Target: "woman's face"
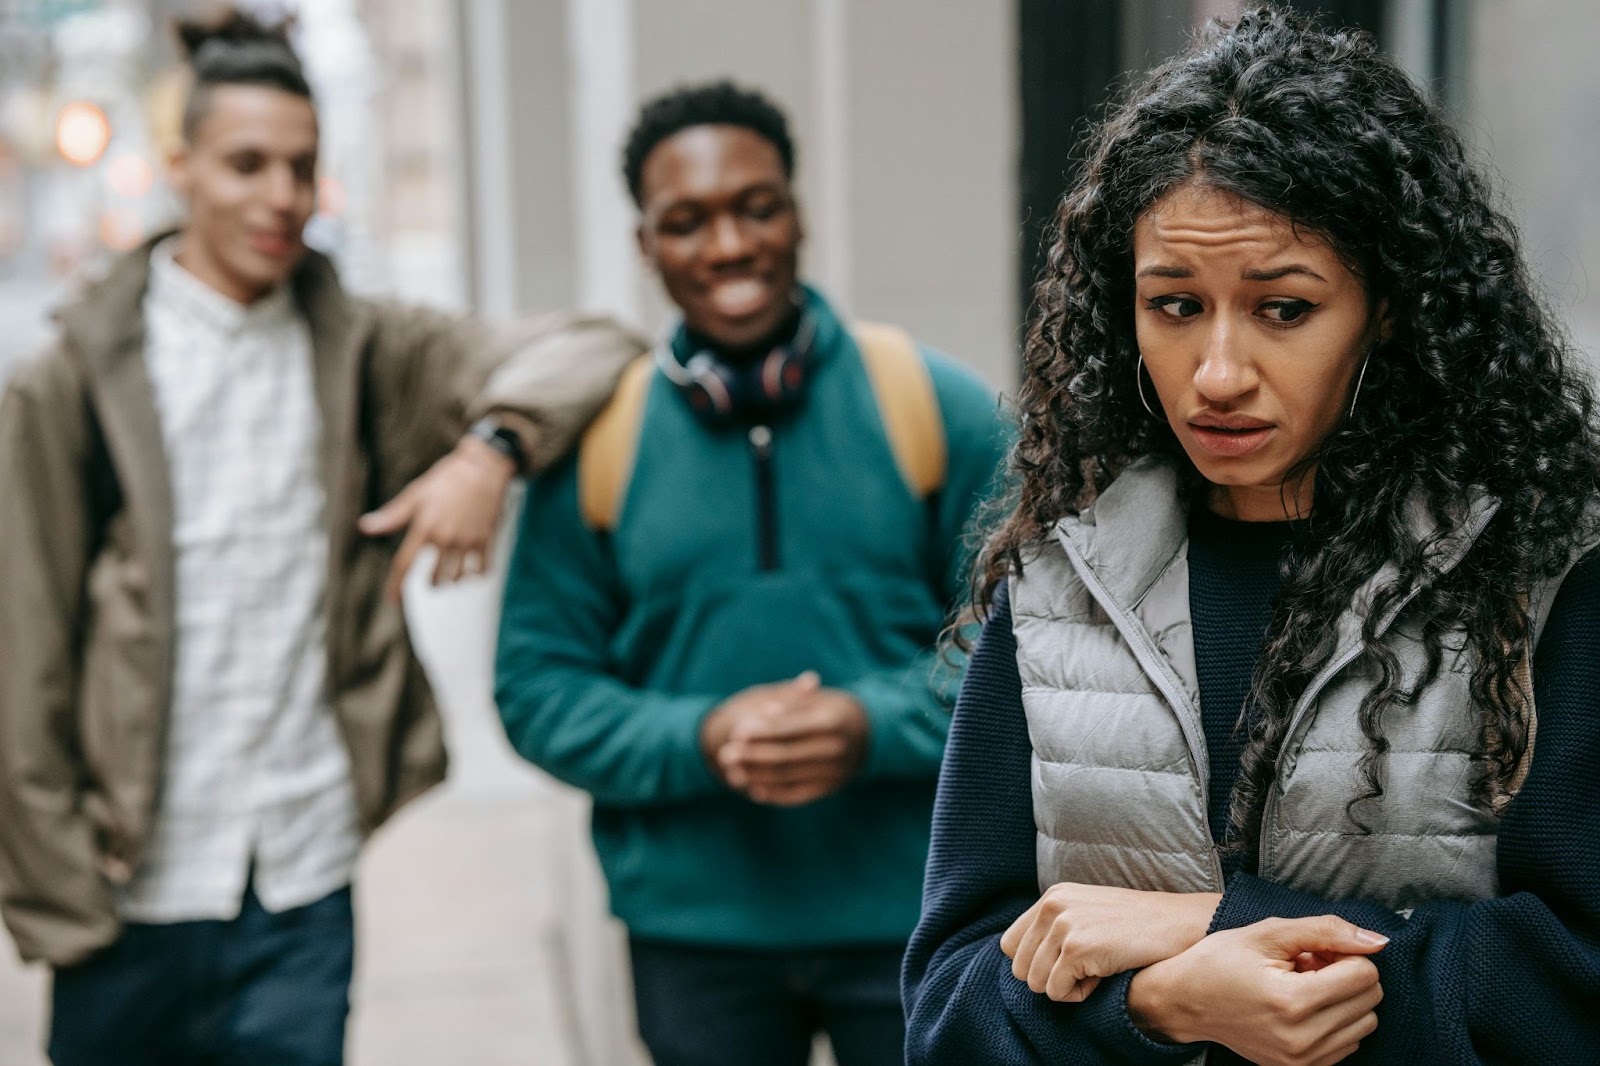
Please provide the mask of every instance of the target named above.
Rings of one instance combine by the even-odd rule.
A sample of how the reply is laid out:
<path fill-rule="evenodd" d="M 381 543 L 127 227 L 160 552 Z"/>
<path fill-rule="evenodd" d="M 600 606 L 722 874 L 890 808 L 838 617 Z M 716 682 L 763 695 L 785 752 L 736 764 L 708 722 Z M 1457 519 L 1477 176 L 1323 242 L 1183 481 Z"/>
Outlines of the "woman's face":
<path fill-rule="evenodd" d="M 1225 192 L 1191 182 L 1168 193 L 1137 221 L 1134 233 L 1136 338 L 1163 414 L 1199 473 L 1214 486 L 1210 506 L 1220 514 L 1244 520 L 1265 521 L 1305 515 L 1311 506 L 1311 474 L 1294 469 L 1326 438 L 1350 406 L 1355 380 L 1376 336 L 1383 309 L 1371 309 L 1365 287 L 1321 239 L 1293 227 L 1286 218 Z"/>

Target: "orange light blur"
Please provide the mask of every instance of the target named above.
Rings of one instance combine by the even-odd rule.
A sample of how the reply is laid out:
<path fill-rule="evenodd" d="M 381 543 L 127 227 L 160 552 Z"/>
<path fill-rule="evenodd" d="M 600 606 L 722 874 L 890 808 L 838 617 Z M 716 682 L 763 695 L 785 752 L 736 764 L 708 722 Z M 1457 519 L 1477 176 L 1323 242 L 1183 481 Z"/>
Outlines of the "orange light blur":
<path fill-rule="evenodd" d="M 336 218 L 342 215 L 347 205 L 345 188 L 339 180 L 330 176 L 323 176 L 319 182 L 318 210 L 323 215 Z"/>
<path fill-rule="evenodd" d="M 108 165 L 106 171 L 107 186 L 117 195 L 129 199 L 139 199 L 150 193 L 155 183 L 154 167 L 140 155 L 126 154 L 117 156 Z"/>
<path fill-rule="evenodd" d="M 99 220 L 98 233 L 100 239 L 106 247 L 115 251 L 127 251 L 137 246 L 144 238 L 146 234 L 145 226 L 137 214 L 129 210 L 121 208 L 114 208 L 102 213 Z"/>
<path fill-rule="evenodd" d="M 103 155 L 111 140 L 111 124 L 103 110 L 96 105 L 85 101 L 75 101 L 62 108 L 56 122 L 56 147 L 63 159 L 75 166 L 86 167 L 94 165 Z"/>

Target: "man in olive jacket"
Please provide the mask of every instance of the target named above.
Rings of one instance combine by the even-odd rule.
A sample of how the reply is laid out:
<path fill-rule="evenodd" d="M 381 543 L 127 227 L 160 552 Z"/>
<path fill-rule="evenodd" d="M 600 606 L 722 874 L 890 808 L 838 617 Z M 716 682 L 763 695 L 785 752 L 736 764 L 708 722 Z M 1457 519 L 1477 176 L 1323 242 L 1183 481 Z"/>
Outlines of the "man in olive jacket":
<path fill-rule="evenodd" d="M 353 940 L 349 884 L 359 843 L 400 806 L 444 777 L 441 724 L 408 637 L 396 581 L 420 546 L 439 548 L 438 580 L 481 570 L 509 481 L 561 456 L 644 346 L 605 320 L 559 315 L 533 320 L 511 336 L 441 314 L 360 300 L 344 292 L 330 263 L 300 242 L 315 201 L 316 117 L 296 60 L 282 36 L 241 18 L 187 36 L 197 80 L 173 174 L 190 207 L 184 228 L 128 255 L 59 317 L 59 342 L 11 375 L 0 412 L 0 910 L 22 957 L 55 967 L 51 1054 L 56 1063 L 341 1062 Z"/>

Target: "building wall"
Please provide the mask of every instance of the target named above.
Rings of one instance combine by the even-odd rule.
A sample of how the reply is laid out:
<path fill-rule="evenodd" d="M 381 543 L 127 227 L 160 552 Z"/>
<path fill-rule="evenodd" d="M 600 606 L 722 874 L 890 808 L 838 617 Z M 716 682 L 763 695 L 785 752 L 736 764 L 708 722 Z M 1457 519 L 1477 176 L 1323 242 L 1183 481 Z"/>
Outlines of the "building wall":
<path fill-rule="evenodd" d="M 1462 5 L 1466 45 L 1463 68 L 1455 71 L 1462 125 L 1522 229 L 1526 253 L 1556 312 L 1569 323 L 1574 338 L 1594 367 L 1600 347 L 1600 247 L 1600 108 L 1600 67 L 1593 54 L 1600 39 L 1600 5 L 1576 0 L 1466 0 Z"/>

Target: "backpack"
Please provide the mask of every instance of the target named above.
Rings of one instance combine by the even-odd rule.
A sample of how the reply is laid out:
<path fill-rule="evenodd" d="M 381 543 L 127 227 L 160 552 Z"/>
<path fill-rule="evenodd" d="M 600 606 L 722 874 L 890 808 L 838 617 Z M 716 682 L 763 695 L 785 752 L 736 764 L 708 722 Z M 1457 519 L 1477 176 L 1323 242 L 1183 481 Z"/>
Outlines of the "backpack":
<path fill-rule="evenodd" d="M 859 322 L 853 331 L 901 477 L 916 499 L 929 501 L 943 488 L 948 464 L 944 425 L 931 375 L 911 336 L 899 327 Z M 654 356 L 647 354 L 634 360 L 624 371 L 611 400 L 585 432 L 578 449 L 578 491 L 580 511 L 586 526 L 600 533 L 614 530 L 632 473 L 647 393 L 654 371 Z"/>

